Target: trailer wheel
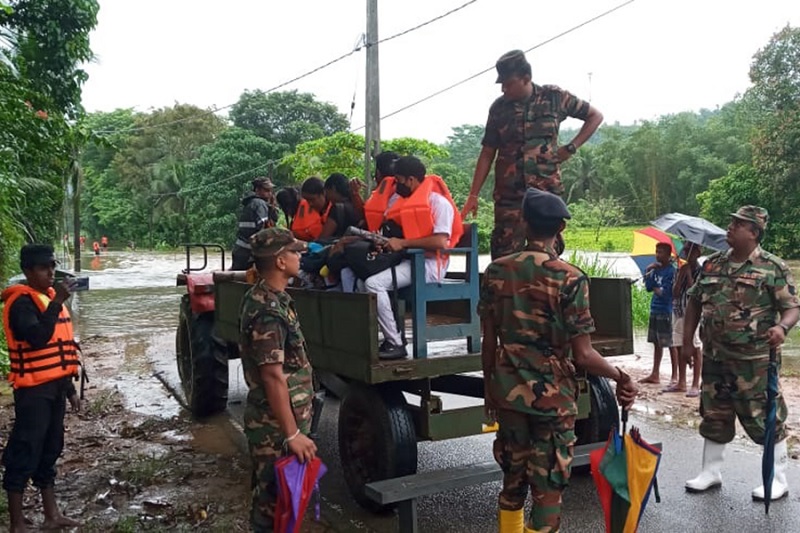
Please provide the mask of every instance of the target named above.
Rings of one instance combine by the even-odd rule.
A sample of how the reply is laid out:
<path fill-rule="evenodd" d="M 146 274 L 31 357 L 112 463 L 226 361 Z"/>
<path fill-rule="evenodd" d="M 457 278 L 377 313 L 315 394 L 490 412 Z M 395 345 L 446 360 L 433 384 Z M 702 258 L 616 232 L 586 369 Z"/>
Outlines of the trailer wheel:
<path fill-rule="evenodd" d="M 414 423 L 402 392 L 398 389 L 387 387 L 380 388 L 353 384 L 342 402 L 339 413 L 338 432 L 339 452 L 345 480 L 352 495 L 359 505 L 372 512 L 381 513 L 392 509 L 395 505 L 381 505 L 367 498 L 364 491 L 365 485 L 372 482 L 417 473 L 417 444 Z"/>
<path fill-rule="evenodd" d="M 184 295 L 181 301 L 179 321 L 176 339 L 176 349 L 178 370 L 188 406 L 193 415 L 197 417 L 206 417 L 223 411 L 227 408 L 228 394 L 228 357 L 224 345 L 213 336 L 214 318 L 213 312 L 195 315 L 191 312 L 188 295 Z"/>
<path fill-rule="evenodd" d="M 588 418 L 576 421 L 575 430 L 577 440 L 576 445 L 588 444 L 606 441 L 612 429 L 619 424 L 619 412 L 614 391 L 608 379 L 591 375 L 587 377 L 590 387 L 590 396 L 591 408 Z M 573 473 L 581 474 L 590 472 L 590 466 L 573 467 Z"/>

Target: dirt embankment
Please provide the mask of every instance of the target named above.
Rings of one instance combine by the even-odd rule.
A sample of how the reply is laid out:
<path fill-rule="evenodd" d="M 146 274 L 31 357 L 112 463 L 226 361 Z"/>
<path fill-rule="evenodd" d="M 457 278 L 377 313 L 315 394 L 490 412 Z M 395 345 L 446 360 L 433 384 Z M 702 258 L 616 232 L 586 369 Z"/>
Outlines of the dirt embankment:
<path fill-rule="evenodd" d="M 115 532 L 151 531 L 216 531 L 223 532 L 248 531 L 249 487 L 250 474 L 247 454 L 242 451 L 239 435 L 226 416 L 203 423 L 194 421 L 183 411 L 176 409 L 175 400 L 164 391 L 161 398 L 154 398 L 146 412 L 180 413 L 169 417 L 141 414 L 127 402 L 118 385 L 121 380 L 156 380 L 147 371 L 147 364 L 123 365 L 123 355 L 114 343 L 96 339 L 85 343 L 85 357 L 92 372 L 81 413 L 68 413 L 66 420 L 65 450 L 58 464 L 57 493 L 60 505 L 67 515 L 83 522 L 80 531 Z M 11 429 L 14 415 L 12 392 L 4 385 L 0 385 L 0 453 Z M 26 514 L 36 525 L 44 521 L 37 492 L 30 486 L 25 497 Z M 7 508 L 4 492 L 0 491 L 0 531 L 6 530 Z M 324 523 L 304 525 L 304 531 L 318 533 L 335 531 Z"/>

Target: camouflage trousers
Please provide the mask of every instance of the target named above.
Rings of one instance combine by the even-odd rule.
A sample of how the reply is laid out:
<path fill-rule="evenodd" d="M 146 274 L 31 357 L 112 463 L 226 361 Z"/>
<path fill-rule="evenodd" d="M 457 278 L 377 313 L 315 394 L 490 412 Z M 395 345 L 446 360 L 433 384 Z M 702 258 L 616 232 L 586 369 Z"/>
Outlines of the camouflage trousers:
<path fill-rule="evenodd" d="M 525 250 L 527 239 L 527 224 L 523 221 L 521 207 L 504 207 L 498 204 L 495 208 L 494 215 L 494 227 L 491 235 L 490 250 L 492 260 Z M 564 251 L 564 237 L 559 233 L 556 240 L 555 250 L 559 255 Z"/>
<path fill-rule="evenodd" d="M 559 531 L 561 516 L 562 492 L 568 484 L 575 441 L 575 416 L 555 417 L 531 415 L 509 410 L 498 410 L 499 428 L 493 448 L 494 456 L 503 471 L 503 487 L 499 497 L 499 507 L 504 510 L 512 511 L 523 509 L 530 488 L 533 506 L 526 524 L 535 530 L 546 533 Z"/>
<path fill-rule="evenodd" d="M 275 462 L 286 454 L 283 448 L 284 436 L 279 427 L 277 420 L 269 419 L 269 423 L 258 424 L 245 420 L 245 427 L 244 432 L 248 442 L 252 466 L 251 484 L 252 494 L 250 520 L 253 533 L 273 532 L 274 517 L 277 500 L 277 480 L 275 472 Z M 310 421 L 298 421 L 300 431 L 307 435 L 310 429 Z"/>
<path fill-rule="evenodd" d="M 750 438 L 758 444 L 763 444 L 767 381 L 767 373 L 769 361 L 767 357 L 754 360 L 717 360 L 704 354 L 702 372 L 702 386 L 700 412 L 702 419 L 699 430 L 702 437 L 720 443 L 729 443 L 735 437 L 735 421 L 737 417 Z M 782 441 L 786 436 L 784 423 L 787 417 L 787 407 L 779 385 L 777 400 L 776 442 Z"/>

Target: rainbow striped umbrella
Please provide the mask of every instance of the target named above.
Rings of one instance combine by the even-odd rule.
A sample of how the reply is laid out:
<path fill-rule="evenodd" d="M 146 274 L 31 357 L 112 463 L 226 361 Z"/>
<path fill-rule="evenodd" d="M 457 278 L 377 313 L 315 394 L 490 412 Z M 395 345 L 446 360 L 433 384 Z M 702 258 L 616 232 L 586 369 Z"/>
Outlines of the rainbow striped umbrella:
<path fill-rule="evenodd" d="M 672 250 L 672 256 L 677 259 L 682 247 L 682 242 L 679 237 L 673 236 L 658 229 L 652 227 L 643 228 L 634 231 L 633 249 L 630 255 L 644 275 L 647 266 L 655 262 L 655 248 L 658 243 L 666 243 L 670 245 Z"/>

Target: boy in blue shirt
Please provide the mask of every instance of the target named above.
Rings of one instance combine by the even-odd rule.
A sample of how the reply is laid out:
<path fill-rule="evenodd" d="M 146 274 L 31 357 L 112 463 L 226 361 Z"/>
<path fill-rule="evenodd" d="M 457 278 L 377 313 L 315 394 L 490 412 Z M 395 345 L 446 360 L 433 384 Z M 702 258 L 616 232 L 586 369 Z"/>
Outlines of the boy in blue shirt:
<path fill-rule="evenodd" d="M 660 380 L 660 366 L 665 346 L 670 350 L 671 367 L 671 378 L 670 385 L 674 385 L 678 378 L 678 369 L 677 352 L 672 347 L 672 311 L 673 301 L 672 296 L 673 286 L 676 270 L 671 261 L 671 245 L 666 243 L 657 243 L 656 248 L 656 262 L 647 267 L 644 278 L 646 291 L 653 293 L 651 303 L 648 333 L 648 342 L 654 343 L 654 355 L 653 368 L 650 375 L 642 379 L 640 383 L 658 384 Z"/>

